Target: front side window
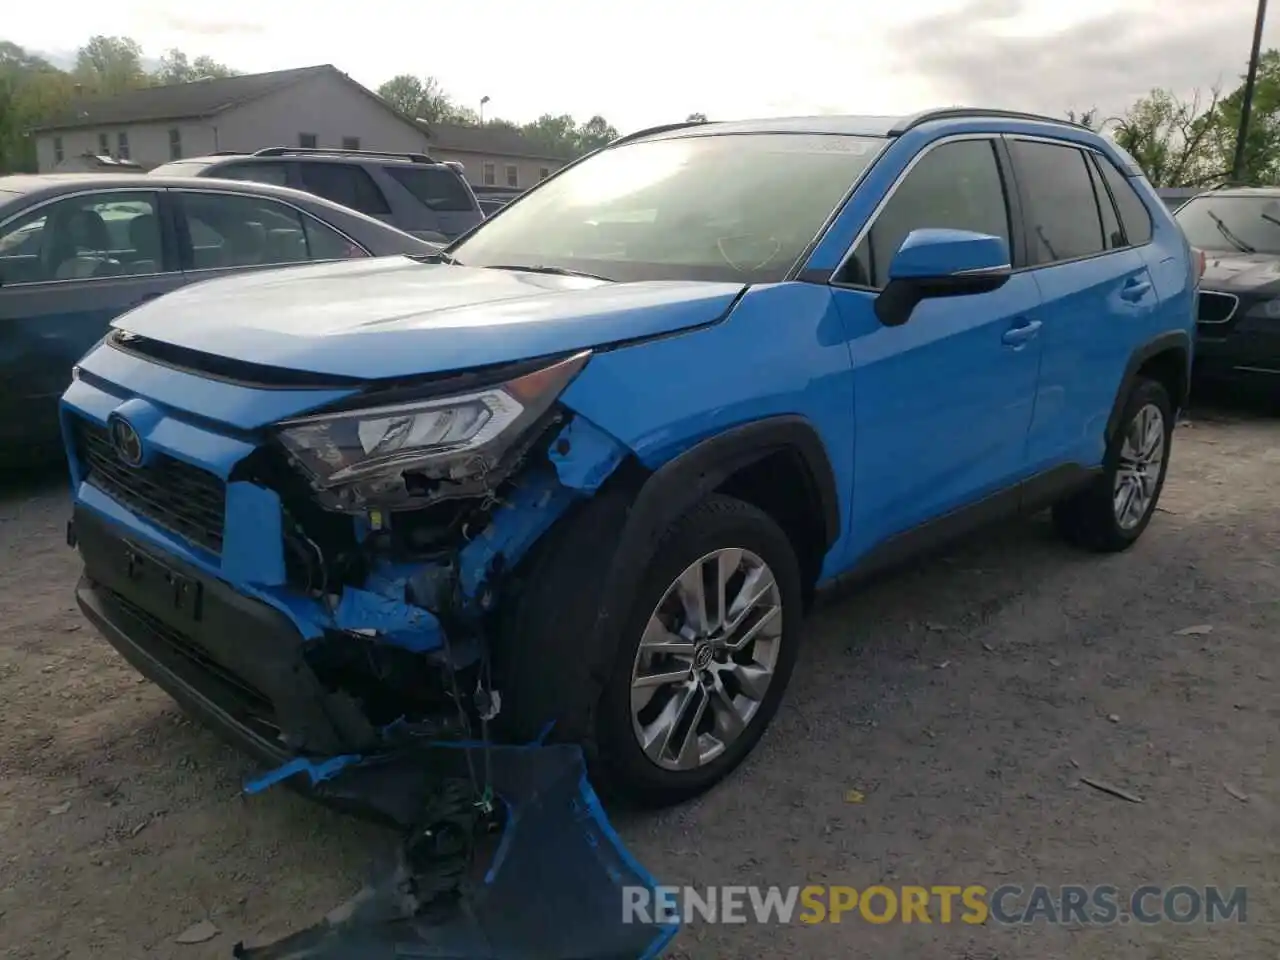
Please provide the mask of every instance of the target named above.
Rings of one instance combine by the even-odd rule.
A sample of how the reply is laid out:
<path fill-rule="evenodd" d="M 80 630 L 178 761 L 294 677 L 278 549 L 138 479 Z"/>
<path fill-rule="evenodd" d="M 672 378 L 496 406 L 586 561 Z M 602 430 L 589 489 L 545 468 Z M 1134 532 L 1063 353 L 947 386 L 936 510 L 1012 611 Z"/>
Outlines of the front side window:
<path fill-rule="evenodd" d="M 301 162 L 299 168 L 303 187 L 309 192 L 357 211 L 370 215 L 381 215 L 390 213 L 390 208 L 384 196 L 367 172 L 356 165 L 318 162 Z"/>
<path fill-rule="evenodd" d="M 1280 255 L 1280 198 L 1262 195 L 1228 196 L 1209 194 L 1193 198 L 1177 210 L 1175 219 L 1191 245 L 1203 250 Z"/>
<path fill-rule="evenodd" d="M 1043 265 L 1097 254 L 1107 250 L 1098 202 L 1084 152 L 1074 147 L 1035 141 L 1013 140 L 1009 145 L 1016 165 L 1020 185 L 1029 202 L 1027 216 L 1032 264 Z"/>
<path fill-rule="evenodd" d="M 679 279 L 741 282 L 774 282 L 783 280 L 885 142 L 879 138 L 813 134 L 703 134 L 634 142 L 604 150 L 552 179 L 479 228 L 449 253 L 466 265 L 545 266 L 576 270 L 618 280 Z"/>
<path fill-rule="evenodd" d="M 92 194 L 47 204 L 5 225 L 0 232 L 0 282 L 7 286 L 25 283 L 112 278 L 152 275 L 164 271 L 163 245 L 156 194 L 129 192 Z"/>
<path fill-rule="evenodd" d="M 1122 225 L 1129 243 L 1133 245 L 1141 245 L 1151 241 L 1153 233 L 1153 226 L 1150 212 L 1136 191 L 1129 178 L 1119 171 L 1111 161 L 1104 157 L 1097 157 L 1096 160 L 1116 205 Z"/>
<path fill-rule="evenodd" d="M 850 284 L 878 288 L 885 286 L 890 263 L 909 233 L 916 229 L 937 228 L 964 230 L 1000 237 L 1008 244 L 1010 240 L 1009 217 L 1001 173 L 992 140 L 981 139 L 944 143 L 924 154 L 897 187 L 857 248 L 839 281 Z"/>
<path fill-rule="evenodd" d="M 337 259 L 354 256 L 364 256 L 364 252 L 328 227 L 302 214 L 297 209 L 263 198 L 223 194 L 191 192 L 181 194 L 182 217 L 190 242 L 189 269 L 209 269 L 301 263 L 316 259 Z"/>

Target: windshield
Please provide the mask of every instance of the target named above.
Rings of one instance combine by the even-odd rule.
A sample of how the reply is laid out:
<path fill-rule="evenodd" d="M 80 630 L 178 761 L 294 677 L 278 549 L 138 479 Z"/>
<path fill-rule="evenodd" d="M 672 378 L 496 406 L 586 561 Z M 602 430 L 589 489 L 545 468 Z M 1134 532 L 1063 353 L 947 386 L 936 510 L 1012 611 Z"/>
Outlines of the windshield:
<path fill-rule="evenodd" d="M 153 175 L 172 176 L 197 176 L 211 164 L 207 161 L 175 161 L 158 166 L 149 172 Z"/>
<path fill-rule="evenodd" d="M 685 280 L 775 282 L 784 278 L 885 141 L 879 138 L 806 134 L 737 134 L 679 137 L 631 143 L 606 150 L 556 176 L 500 212 L 448 252 L 463 265 L 554 268 L 585 272 L 612 280 Z"/>
<path fill-rule="evenodd" d="M 1232 196 L 1217 197 L 1211 195 L 1194 198 L 1176 211 L 1175 218 L 1191 245 L 1201 249 L 1280 255 L 1280 199 L 1267 197 Z"/>

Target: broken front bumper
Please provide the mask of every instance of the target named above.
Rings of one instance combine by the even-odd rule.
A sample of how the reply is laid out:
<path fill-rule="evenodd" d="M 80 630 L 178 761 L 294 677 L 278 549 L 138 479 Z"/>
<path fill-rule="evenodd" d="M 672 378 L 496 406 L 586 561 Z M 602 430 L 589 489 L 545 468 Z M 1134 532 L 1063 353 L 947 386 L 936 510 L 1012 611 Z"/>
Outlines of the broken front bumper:
<path fill-rule="evenodd" d="M 188 711 L 235 746 L 267 764 L 283 763 L 304 747 L 308 753 L 327 756 L 366 748 L 377 740 L 377 732 L 349 696 L 326 690 L 308 665 L 303 652 L 303 637 L 280 611 L 236 591 L 185 562 L 129 539 L 92 511 L 77 506 L 70 534 L 80 551 L 86 569 L 76 590 L 78 603 L 88 619 L 135 668 L 166 691 Z"/>

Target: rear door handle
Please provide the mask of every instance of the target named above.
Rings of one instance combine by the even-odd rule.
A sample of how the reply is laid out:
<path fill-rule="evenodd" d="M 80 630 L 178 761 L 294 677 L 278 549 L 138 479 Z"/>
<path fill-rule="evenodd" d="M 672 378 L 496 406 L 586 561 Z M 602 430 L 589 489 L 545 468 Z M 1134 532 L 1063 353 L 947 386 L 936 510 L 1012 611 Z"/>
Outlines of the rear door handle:
<path fill-rule="evenodd" d="M 1023 345 L 1035 337 L 1042 325 L 1041 321 L 1035 320 L 1018 325 L 1006 331 L 1002 336 L 1002 343 L 1017 347 Z"/>
<path fill-rule="evenodd" d="M 1143 298 L 1152 288 L 1151 282 L 1145 279 L 1131 278 L 1125 285 L 1120 294 L 1121 298 L 1127 301 L 1135 302 Z"/>

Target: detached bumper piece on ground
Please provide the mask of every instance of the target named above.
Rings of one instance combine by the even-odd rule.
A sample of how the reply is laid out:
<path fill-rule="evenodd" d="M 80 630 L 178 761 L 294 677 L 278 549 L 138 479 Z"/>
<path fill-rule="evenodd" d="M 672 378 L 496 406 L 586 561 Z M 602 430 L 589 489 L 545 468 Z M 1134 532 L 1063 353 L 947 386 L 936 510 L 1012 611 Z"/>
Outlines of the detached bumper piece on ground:
<path fill-rule="evenodd" d="M 290 776 L 310 775 L 315 793 L 398 824 L 406 834 L 398 867 L 317 924 L 270 945 L 236 948 L 235 956 L 252 960 L 390 960 L 412 956 L 498 960 L 631 960 L 657 957 L 676 934 L 677 927 L 623 922 L 623 887 L 655 888 L 656 882 L 630 855 L 611 826 L 588 781 L 580 749 L 570 745 L 488 746 L 481 744 L 424 744 L 372 759 L 342 758 L 317 766 L 295 762 L 247 786 L 252 793 Z"/>

